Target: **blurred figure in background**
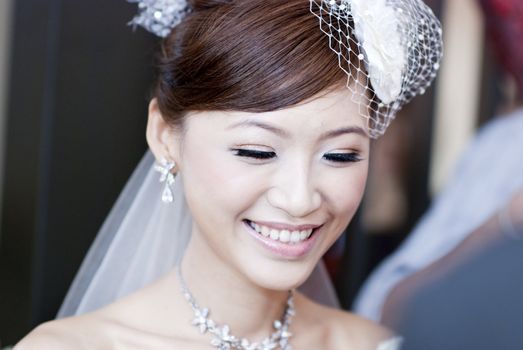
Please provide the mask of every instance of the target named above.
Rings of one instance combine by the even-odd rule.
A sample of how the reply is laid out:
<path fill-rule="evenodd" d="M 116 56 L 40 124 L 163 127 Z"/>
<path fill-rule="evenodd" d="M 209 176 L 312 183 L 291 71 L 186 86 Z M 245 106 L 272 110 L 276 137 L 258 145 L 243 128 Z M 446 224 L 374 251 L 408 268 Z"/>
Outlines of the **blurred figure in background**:
<path fill-rule="evenodd" d="M 481 7 L 485 15 L 486 31 L 499 62 L 513 86 L 513 96 L 508 96 L 504 114 L 483 127 L 469 145 L 446 188 L 442 192 L 403 245 L 374 272 L 364 286 L 355 303 L 355 311 L 373 320 L 379 320 L 396 329 L 405 307 L 415 293 L 471 258 L 491 245 L 486 242 L 503 241 L 502 235 L 495 234 L 501 230 L 490 229 L 491 234 L 480 234 L 485 231 L 483 224 L 489 226 L 504 209 L 515 194 L 523 189 L 523 87 L 523 3 L 519 0 L 479 0 Z M 426 321 L 431 318 L 431 314 L 425 314 Z"/>
<path fill-rule="evenodd" d="M 521 350 L 523 345 L 523 334 L 520 330 L 523 319 L 523 278 L 520 270 L 523 265 L 523 190 L 509 204 L 468 237 L 460 247 L 427 269 L 423 276 L 418 277 L 418 288 L 414 286 L 412 295 L 401 309 L 401 314 L 396 316 L 395 328 L 404 335 L 405 342 L 402 350 L 434 350 L 438 349 L 453 350 L 471 349 L 476 350 Z"/>

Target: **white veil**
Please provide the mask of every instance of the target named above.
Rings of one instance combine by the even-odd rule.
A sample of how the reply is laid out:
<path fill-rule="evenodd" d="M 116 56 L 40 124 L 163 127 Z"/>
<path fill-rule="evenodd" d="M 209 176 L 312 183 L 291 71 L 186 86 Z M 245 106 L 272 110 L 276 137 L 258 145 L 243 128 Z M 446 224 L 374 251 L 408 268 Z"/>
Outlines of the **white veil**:
<path fill-rule="evenodd" d="M 181 261 L 191 234 L 192 220 L 184 198 L 183 187 L 179 178 L 176 182 L 174 192 L 174 202 L 167 205 L 161 201 L 163 185 L 158 182 L 159 175 L 154 171 L 154 156 L 148 150 L 135 170 L 105 221 L 81 266 L 58 313 L 58 318 L 82 314 L 93 311 L 137 290 L 152 282 L 168 272 Z M 323 264 L 320 262 L 308 280 L 300 289 L 310 297 L 321 303 L 337 307 L 338 303 L 334 289 Z"/>

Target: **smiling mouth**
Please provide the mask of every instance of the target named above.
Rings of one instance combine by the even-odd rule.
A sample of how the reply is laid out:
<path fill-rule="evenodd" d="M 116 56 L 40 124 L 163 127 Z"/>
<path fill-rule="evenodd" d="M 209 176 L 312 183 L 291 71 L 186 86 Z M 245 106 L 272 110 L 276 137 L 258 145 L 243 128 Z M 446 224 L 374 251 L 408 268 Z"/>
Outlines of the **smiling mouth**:
<path fill-rule="evenodd" d="M 300 230 L 290 230 L 284 229 L 280 230 L 267 226 L 248 220 L 243 221 L 252 228 L 256 232 L 260 235 L 275 241 L 290 244 L 298 244 L 306 241 L 310 239 L 310 238 L 319 227 L 312 228 Z"/>

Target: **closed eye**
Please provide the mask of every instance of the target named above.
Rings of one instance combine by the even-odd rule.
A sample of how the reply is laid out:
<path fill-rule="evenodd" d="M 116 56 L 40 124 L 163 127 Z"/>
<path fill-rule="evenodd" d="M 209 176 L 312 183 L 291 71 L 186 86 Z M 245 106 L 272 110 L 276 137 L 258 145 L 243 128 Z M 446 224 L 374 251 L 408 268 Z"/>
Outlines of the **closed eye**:
<path fill-rule="evenodd" d="M 323 156 L 324 159 L 331 162 L 341 163 L 358 162 L 362 160 L 359 155 L 358 153 L 354 152 L 350 153 L 328 153 Z"/>
<path fill-rule="evenodd" d="M 271 159 L 276 157 L 276 153 L 271 151 L 263 151 L 248 149 L 234 149 L 232 150 L 236 156 L 261 160 Z"/>

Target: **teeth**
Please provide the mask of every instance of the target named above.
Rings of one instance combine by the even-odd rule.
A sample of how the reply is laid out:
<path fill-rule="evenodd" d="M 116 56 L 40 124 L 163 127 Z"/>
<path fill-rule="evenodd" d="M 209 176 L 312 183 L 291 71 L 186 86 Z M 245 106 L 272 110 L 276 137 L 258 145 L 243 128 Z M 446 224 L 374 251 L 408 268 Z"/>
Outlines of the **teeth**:
<path fill-rule="evenodd" d="M 307 239 L 308 237 L 309 235 L 310 237 L 310 233 L 307 232 L 309 231 L 300 231 L 300 239 L 303 240 Z"/>
<path fill-rule="evenodd" d="M 273 240 L 278 241 L 285 243 L 298 243 L 307 239 L 311 236 L 313 229 L 304 230 L 300 231 L 278 230 L 269 228 L 265 226 L 260 225 L 250 221 L 250 226 L 257 232 L 266 237 L 268 237 Z"/>
<path fill-rule="evenodd" d="M 290 232 L 288 230 L 284 230 L 280 232 L 279 239 L 282 242 L 286 243 L 290 241 Z"/>

